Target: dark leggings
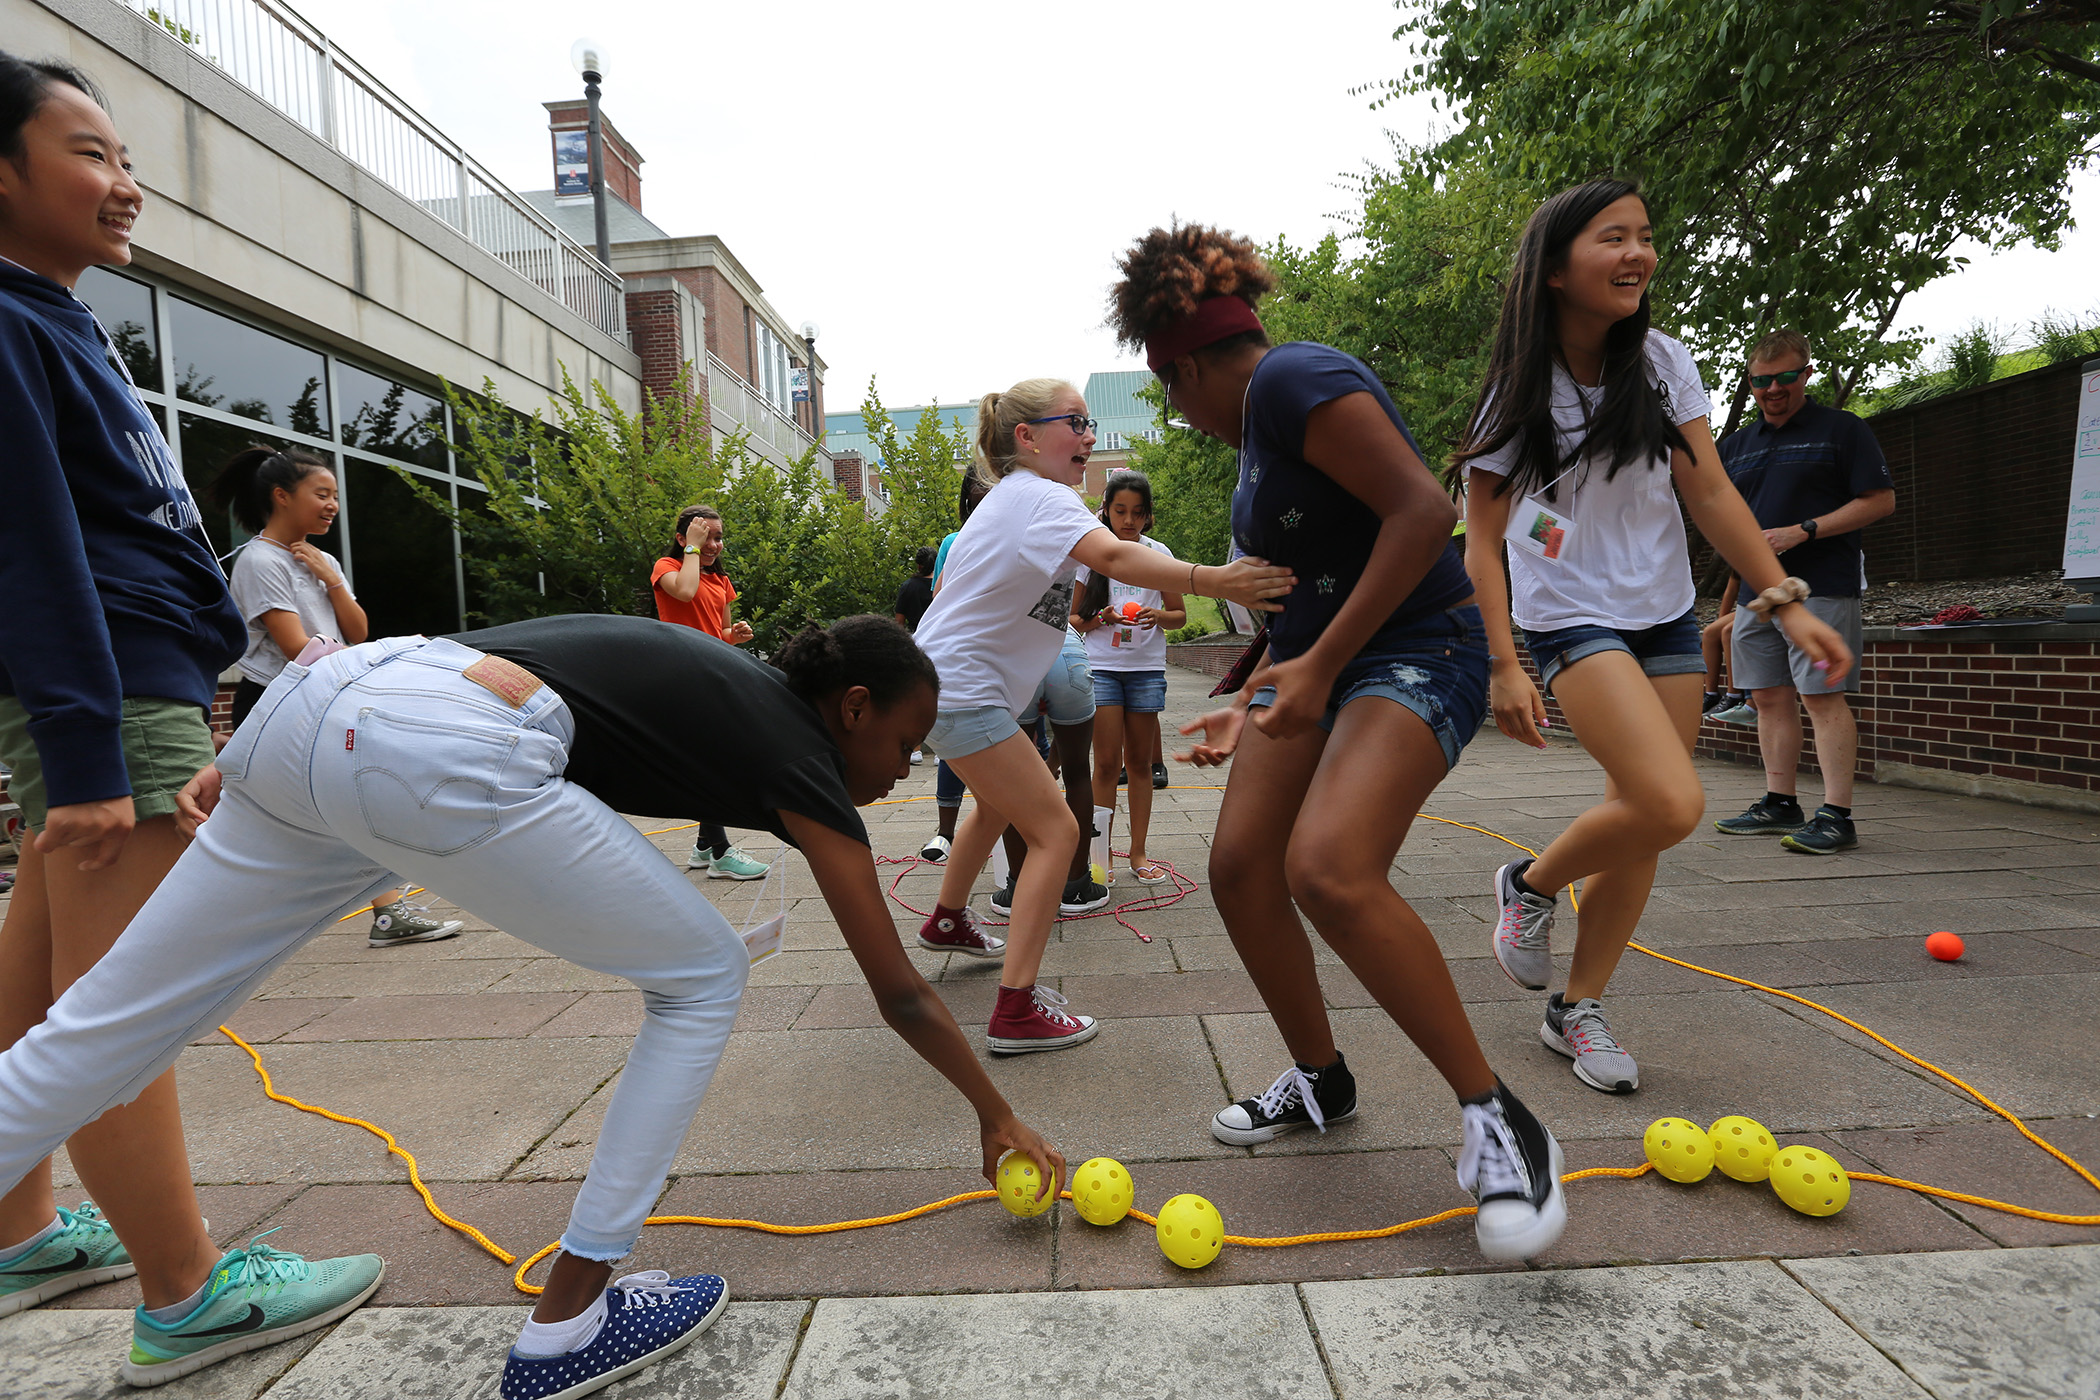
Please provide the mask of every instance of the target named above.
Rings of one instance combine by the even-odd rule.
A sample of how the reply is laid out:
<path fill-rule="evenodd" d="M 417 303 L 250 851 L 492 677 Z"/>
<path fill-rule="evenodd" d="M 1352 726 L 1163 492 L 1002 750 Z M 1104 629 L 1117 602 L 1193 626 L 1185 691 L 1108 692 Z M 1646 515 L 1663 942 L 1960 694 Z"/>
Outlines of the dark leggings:
<path fill-rule="evenodd" d="M 727 831 L 721 824 L 704 820 L 699 825 L 696 837 L 696 848 L 708 849 L 712 855 L 718 858 L 729 850 L 731 843 Z"/>

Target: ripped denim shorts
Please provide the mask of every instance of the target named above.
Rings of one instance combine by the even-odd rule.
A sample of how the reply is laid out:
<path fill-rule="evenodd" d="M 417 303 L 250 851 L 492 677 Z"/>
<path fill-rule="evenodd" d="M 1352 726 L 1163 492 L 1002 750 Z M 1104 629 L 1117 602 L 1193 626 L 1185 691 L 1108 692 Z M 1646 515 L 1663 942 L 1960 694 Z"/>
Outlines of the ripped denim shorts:
<path fill-rule="evenodd" d="M 1394 701 L 1419 716 L 1436 735 L 1449 768 L 1455 766 L 1465 745 L 1477 734 L 1488 712 L 1489 653 L 1478 607 L 1469 604 L 1427 616 L 1404 628 L 1381 634 L 1341 670 L 1332 690 L 1320 727 L 1330 733 L 1341 708 L 1372 695 Z M 1263 687 L 1250 699 L 1249 709 L 1274 703 L 1274 688 Z"/>

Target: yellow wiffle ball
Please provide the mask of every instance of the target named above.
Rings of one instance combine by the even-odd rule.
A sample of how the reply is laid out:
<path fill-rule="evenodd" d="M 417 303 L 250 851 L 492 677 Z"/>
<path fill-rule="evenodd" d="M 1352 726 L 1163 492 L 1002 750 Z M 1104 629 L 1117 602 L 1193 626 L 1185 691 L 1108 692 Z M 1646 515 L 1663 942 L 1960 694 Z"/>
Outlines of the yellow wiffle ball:
<path fill-rule="evenodd" d="M 1708 1130 L 1708 1137 L 1715 1153 L 1716 1165 L 1725 1175 L 1742 1182 L 1759 1182 L 1767 1179 L 1771 1159 L 1777 1150 L 1776 1143 L 1767 1129 L 1753 1119 L 1739 1115 L 1729 1115 L 1716 1120 Z"/>
<path fill-rule="evenodd" d="M 1016 1216 L 1025 1218 L 1037 1216 L 1050 1209 L 1058 1199 L 1058 1183 L 1053 1179 L 1048 1190 L 1039 1201 L 1036 1197 L 1042 1175 L 1033 1160 L 1023 1153 L 1010 1150 L 1001 1156 L 995 1173 L 999 1200 L 1004 1207 Z"/>
<path fill-rule="evenodd" d="M 1182 1194 L 1172 1198 L 1161 1207 L 1157 1216 L 1156 1235 L 1160 1249 L 1167 1259 L 1185 1269 L 1200 1269 L 1213 1261 L 1222 1249 L 1224 1229 L 1221 1214 L 1208 1200 L 1193 1194 Z"/>
<path fill-rule="evenodd" d="M 1842 1167 L 1827 1154 L 1812 1148 L 1794 1145 L 1781 1147 L 1770 1163 L 1770 1182 L 1775 1192 L 1786 1205 L 1803 1214 L 1819 1217 L 1833 1215 L 1844 1209 L 1850 1198 L 1850 1179 Z"/>
<path fill-rule="evenodd" d="M 1643 1138 L 1644 1153 L 1662 1176 L 1688 1185 L 1703 1180 L 1715 1166 L 1715 1151 L 1704 1130 L 1683 1118 L 1667 1117 L 1657 1120 L 1648 1127 Z"/>
<path fill-rule="evenodd" d="M 1071 1186 L 1075 1207 L 1082 1218 L 1097 1226 L 1111 1226 L 1125 1218 L 1133 1204 L 1133 1182 L 1128 1170 L 1115 1160 L 1107 1157 L 1096 1157 L 1085 1162 L 1075 1171 Z"/>

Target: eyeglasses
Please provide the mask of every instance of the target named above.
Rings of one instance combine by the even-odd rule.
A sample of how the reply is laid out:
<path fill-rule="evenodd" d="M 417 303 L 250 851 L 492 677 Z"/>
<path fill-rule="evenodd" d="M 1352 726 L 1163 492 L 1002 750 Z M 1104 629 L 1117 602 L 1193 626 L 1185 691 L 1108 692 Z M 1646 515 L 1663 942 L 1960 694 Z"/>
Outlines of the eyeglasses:
<path fill-rule="evenodd" d="M 1805 365 L 1796 369 L 1777 373 L 1760 375 L 1754 374 L 1747 376 L 1752 387 L 1761 390 L 1770 387 L 1775 383 L 1783 387 L 1793 385 L 1809 372 L 1812 366 Z"/>
<path fill-rule="evenodd" d="M 1083 436 L 1092 431 L 1098 426 L 1098 420 L 1075 413 L 1064 415 L 1056 415 L 1023 421 L 1031 425 L 1058 422 L 1066 423 L 1076 436 Z"/>

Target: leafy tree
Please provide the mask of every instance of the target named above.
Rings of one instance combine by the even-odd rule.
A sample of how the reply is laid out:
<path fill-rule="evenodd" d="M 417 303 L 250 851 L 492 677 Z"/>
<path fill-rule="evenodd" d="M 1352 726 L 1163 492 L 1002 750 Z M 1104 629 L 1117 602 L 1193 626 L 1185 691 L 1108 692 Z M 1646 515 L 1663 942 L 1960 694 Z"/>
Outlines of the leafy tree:
<path fill-rule="evenodd" d="M 1786 324 L 1814 337 L 1837 403 L 1874 376 L 1913 362 L 1922 344 L 1896 327 L 1908 294 L 1957 267 L 1953 244 L 1964 236 L 1996 248 L 2030 240 L 2052 248 L 2069 221 L 2067 174 L 2092 156 L 2100 129 L 2100 4 L 2093 0 L 2035 0 L 1969 4 L 1906 0 L 1430 0 L 1398 32 L 1416 41 L 1424 59 L 1393 90 L 1430 91 L 1457 106 L 1466 123 L 1434 153 L 1449 165 L 1472 159 L 1525 192 L 1526 203 L 1604 171 L 1642 178 L 1666 243 L 1655 294 L 1661 321 L 1736 384 L 1722 432 L 1734 428 L 1748 400 L 1737 372 L 1745 346 L 1763 329 Z"/>
<path fill-rule="evenodd" d="M 1161 410 L 1165 427 L 1161 440 L 1136 439 L 1131 444 L 1130 468 L 1144 472 L 1153 484 L 1156 520 L 1150 533 L 1172 550 L 1176 557 L 1193 563 L 1218 564 L 1226 563 L 1231 545 L 1230 505 L 1237 478 L 1237 456 L 1230 447 L 1165 417 L 1163 396 L 1156 380 L 1139 389 L 1137 397 Z"/>
<path fill-rule="evenodd" d="M 958 528 L 957 498 L 960 474 L 971 460 L 973 446 L 968 432 L 959 424 L 949 424 L 931 409 L 921 414 L 910 435 L 900 433 L 871 378 L 861 415 L 881 461 L 883 477 L 889 491 L 888 508 L 880 520 L 885 548 L 894 552 L 898 583 L 910 572 L 915 549 L 934 544 Z"/>

